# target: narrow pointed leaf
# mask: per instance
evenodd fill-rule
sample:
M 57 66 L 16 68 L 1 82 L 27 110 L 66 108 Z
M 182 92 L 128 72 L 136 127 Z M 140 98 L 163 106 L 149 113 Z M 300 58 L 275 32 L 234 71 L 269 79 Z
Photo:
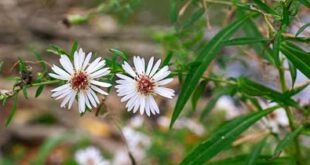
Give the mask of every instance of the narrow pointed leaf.
M 292 83 L 292 87 L 294 87 L 297 76 L 297 71 L 296 67 L 291 63 L 293 62 L 288 61 L 290 74 Z
M 17 101 L 18 97 L 16 94 L 13 101 L 13 105 L 9 115 L 6 121 L 6 126 L 8 126 L 11 122 L 15 114 L 17 106 Z
M 302 125 L 297 128 L 297 129 L 292 132 L 288 133 L 278 144 L 274 152 L 273 158 L 275 158 L 279 156 L 282 150 L 290 144 L 291 144 L 291 143 L 294 139 L 295 138 L 300 134 L 303 129 L 303 126 Z
M 310 2 L 307 0 L 299 0 L 299 2 L 308 7 L 309 9 L 310 7 Z
M 200 82 L 200 83 L 195 90 L 192 96 L 192 97 L 191 101 L 193 110 L 197 109 L 196 108 L 197 103 L 199 99 L 203 93 L 206 85 L 207 85 L 207 81 L 204 81 Z
M 295 37 L 296 35 L 296 37 L 300 34 L 307 28 L 310 26 L 310 22 L 308 23 L 307 23 L 304 25 L 297 31 Z
M 268 40 L 269 42 L 269 40 L 265 38 L 249 37 L 243 37 L 241 38 L 237 38 L 229 40 L 224 41 L 223 44 L 228 45 L 226 46 L 242 45 L 255 44 L 259 42 L 264 43 L 266 43 Z
M 281 44 L 281 48 L 280 46 L 281 51 L 290 61 L 296 68 L 300 70 L 303 74 L 309 78 L 310 78 L 310 53 L 305 52 L 299 48 L 292 44 L 286 43 L 285 44 Z
M 26 85 L 25 84 L 22 88 L 22 92 L 26 100 L 27 98 L 28 100 L 28 94 Z
M 264 11 L 270 14 L 277 15 L 277 13 L 265 3 L 260 0 L 253 0 L 256 5 L 258 6 Z
M 36 97 L 40 96 L 43 91 L 44 87 L 44 85 L 42 85 L 38 87 L 36 91 L 35 96 Z

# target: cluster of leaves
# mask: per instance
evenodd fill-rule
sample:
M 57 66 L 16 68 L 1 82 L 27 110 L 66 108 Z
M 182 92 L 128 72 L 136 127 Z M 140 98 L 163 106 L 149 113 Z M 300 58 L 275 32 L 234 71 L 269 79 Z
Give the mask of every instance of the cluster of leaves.
M 292 23 L 300 8 L 304 6 L 309 7 L 309 2 L 303 1 L 286 1 L 276 2 L 270 5 L 261 0 L 254 0 L 253 3 L 244 3 L 237 1 L 204 1 L 190 0 L 186 2 L 177 0 L 171 0 L 171 19 L 174 26 L 171 31 L 156 36 L 167 52 L 166 60 L 175 58 L 176 72 L 182 85 L 176 105 L 173 112 L 170 126 L 171 128 L 185 108 L 186 103 L 191 99 L 193 109 L 196 109 L 196 105 L 204 92 L 207 85 L 211 83 L 215 86 L 210 101 L 200 113 L 201 121 L 204 121 L 205 116 L 212 110 L 218 98 L 223 95 L 228 95 L 237 96 L 245 102 L 249 101 L 256 112 L 249 113 L 248 115 L 239 117 L 227 123 L 215 130 L 207 140 L 202 142 L 189 153 L 180 164 L 203 164 L 230 146 L 231 143 L 243 132 L 257 121 L 279 107 L 285 108 L 289 119 L 292 132 L 287 133 L 286 137 L 279 142 L 274 154 L 270 156 L 274 158 L 268 162 L 294 162 L 293 157 L 299 164 L 303 163 L 297 136 L 305 130 L 304 125 L 308 122 L 297 123 L 292 115 L 291 110 L 299 110 L 306 118 L 309 114 L 309 110 L 302 107 L 292 97 L 307 87 L 309 83 L 301 86 L 295 87 L 297 69 L 310 79 L 310 53 L 297 46 L 295 42 L 309 43 L 309 38 L 297 36 L 310 25 L 308 24 L 303 25 L 294 36 L 286 34 L 288 28 Z M 282 91 L 278 91 L 245 77 L 225 79 L 221 76 L 210 73 L 206 76 L 206 71 L 212 62 L 216 59 L 218 54 L 226 46 L 248 46 L 252 48 L 259 57 L 263 59 L 277 70 L 278 69 Z M 207 4 L 211 6 L 215 4 L 230 6 L 231 10 L 236 13 L 234 21 L 222 29 L 208 41 L 203 37 L 203 29 L 206 29 L 205 13 Z M 295 150 L 295 155 L 289 158 L 277 158 L 282 150 L 294 140 Z M 261 162 L 260 151 L 265 142 L 261 142 L 255 149 L 256 152 L 249 154 L 248 164 L 253 164 Z M 271 102 L 275 102 L 280 106 L 267 110 L 263 110 L 258 102 L 258 98 L 263 98 Z M 257 27 L 256 22 L 260 17 L 264 18 L 269 31 L 269 36 L 263 35 Z M 289 70 L 293 84 L 290 90 L 286 85 L 284 63 L 285 59 L 289 61 Z M 242 30 L 245 36 L 241 37 L 230 39 L 236 32 Z M 227 161 L 217 162 L 214 164 L 231 162 L 233 160 L 229 159 Z M 187 8 L 187 14 L 185 18 L 181 16 Z M 236 164 L 240 163 L 241 158 L 236 158 Z M 281 52 L 285 56 L 279 56 Z

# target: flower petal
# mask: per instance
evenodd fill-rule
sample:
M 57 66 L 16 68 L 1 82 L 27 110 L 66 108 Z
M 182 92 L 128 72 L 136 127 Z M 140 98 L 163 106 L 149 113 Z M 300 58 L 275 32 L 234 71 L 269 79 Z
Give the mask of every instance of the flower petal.
M 159 67 L 161 63 L 161 62 L 160 58 L 155 64 L 151 71 L 149 75 L 149 77 L 151 77 L 155 74 Z
M 156 81 L 159 81 L 167 77 L 170 73 L 171 72 L 167 70 L 169 70 L 168 66 L 166 66 L 159 70 L 152 78 Z
M 168 84 L 173 81 L 173 78 L 169 78 L 161 80 L 156 83 L 158 85 L 164 85 Z
M 70 60 L 67 55 L 61 55 L 60 62 L 62 66 L 68 73 L 72 75 L 74 73 L 74 69 L 72 64 Z
M 55 73 L 68 79 L 70 79 L 71 76 L 65 71 L 57 66 L 55 65 L 53 65 L 52 69 Z
M 126 62 L 124 62 L 124 65 L 123 63 L 122 67 L 129 75 L 133 77 L 137 77 L 137 75 L 130 65 Z
M 174 95 L 174 90 L 173 90 L 169 88 L 161 87 L 157 87 L 154 89 L 155 93 L 156 93 L 164 97 L 172 99 L 172 98 Z
M 91 85 L 91 89 L 92 89 L 97 92 L 103 95 L 108 95 L 108 93 L 106 92 L 94 85 Z
M 85 97 L 83 92 L 79 92 L 78 97 L 79 112 L 82 113 L 84 113 L 86 108 L 85 105 L 86 104 Z
M 155 57 L 151 57 L 151 59 L 149 60 L 146 72 L 146 75 L 149 75 L 153 66 L 154 58 Z
M 89 63 L 90 60 L 92 55 L 92 52 L 89 52 L 84 61 L 82 66 L 82 70 L 86 70 L 85 69 Z
M 105 87 L 109 87 L 112 85 L 108 83 L 107 83 L 94 80 L 91 80 L 90 83 L 98 86 Z

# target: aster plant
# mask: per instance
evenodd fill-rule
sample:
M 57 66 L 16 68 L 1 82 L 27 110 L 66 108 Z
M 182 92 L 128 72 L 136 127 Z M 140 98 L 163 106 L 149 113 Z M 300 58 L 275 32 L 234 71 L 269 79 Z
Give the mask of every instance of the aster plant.
M 301 11 L 309 12 L 310 3 L 305 0 L 292 0 L 270 1 L 259 0 L 247 1 L 196 0 L 190 1 L 170 0 L 171 12 L 171 28 L 160 31 L 152 36 L 166 56 L 161 59 L 147 58 L 129 55 L 124 51 L 111 48 L 112 58 L 102 58 L 106 55 L 101 55 L 92 60 L 92 53 L 86 54 L 75 41 L 69 53 L 56 45 L 50 46 L 47 51 L 58 56 L 60 65 L 50 64 L 43 59 L 40 53 L 33 51 L 36 61 L 32 63 L 19 58 L 13 69 L 18 68 L 18 76 L 9 78 L 14 81 L 13 89 L 0 89 L 0 100 L 5 106 L 8 100 L 12 102 L 12 108 L 6 120 L 7 127 L 12 120 L 17 109 L 19 93 L 23 94 L 24 98 L 28 99 L 28 88 L 37 88 L 35 97 L 39 97 L 42 92 L 47 85 L 58 85 L 51 91 L 53 99 L 62 100 L 59 107 L 71 109 L 76 101 L 79 113 L 84 114 L 87 110 L 98 109 L 105 103 L 103 98 L 109 97 L 109 93 L 115 89 L 121 103 L 125 104 L 123 109 L 136 115 L 149 116 L 143 120 L 155 120 L 169 128 L 167 135 L 181 125 L 196 132 L 199 142 L 193 147 L 185 147 L 183 157 L 179 158 L 178 163 L 182 165 L 201 164 L 228 164 L 232 163 L 241 164 L 309 164 L 310 160 L 308 156 L 309 146 L 301 145 L 301 137 L 310 136 L 310 118 L 309 101 L 297 96 L 308 88 L 310 75 L 309 34 L 305 32 L 310 26 L 307 22 L 294 31 L 290 29 L 297 20 Z M 103 13 L 110 14 L 119 11 L 131 12 L 136 3 L 128 3 L 111 0 L 107 5 L 103 3 L 83 16 L 68 17 L 64 22 L 69 26 L 85 23 Z M 231 98 L 229 106 L 244 107 L 242 113 L 236 113 L 220 124 L 205 136 L 210 129 L 203 129 L 212 126 L 212 111 L 216 108 L 217 102 L 228 106 L 227 101 L 220 99 L 227 96 Z M 241 150 L 239 146 L 235 147 L 236 141 L 244 140 L 249 128 L 255 131 L 261 123 L 270 128 L 263 135 L 256 139 L 252 146 Z M 177 98 L 171 112 L 162 108 L 158 104 L 159 98 L 170 99 Z M 238 61 L 238 67 L 242 65 L 244 72 L 238 75 L 232 74 L 225 75 L 221 71 L 228 72 L 232 69 L 226 66 Z M 271 77 L 269 73 L 277 75 L 270 85 L 255 75 L 251 75 L 252 71 L 260 72 L 261 77 Z M 208 11 L 220 7 L 226 8 L 215 18 L 210 16 Z M 209 33 L 212 29 L 211 23 L 222 19 L 225 27 L 216 29 Z M 40 65 L 42 70 L 36 74 L 32 72 L 32 65 Z M 198 119 L 194 122 L 184 122 L 184 117 Z M 303 76 L 304 82 L 297 82 L 297 78 Z M 166 87 L 175 80 L 175 87 Z M 260 100 L 271 106 L 261 106 Z M 0 70 L 6 63 L 0 62 Z M 97 151 L 92 151 L 93 155 L 98 155 Z M 220 154 L 226 152 L 230 154 Z

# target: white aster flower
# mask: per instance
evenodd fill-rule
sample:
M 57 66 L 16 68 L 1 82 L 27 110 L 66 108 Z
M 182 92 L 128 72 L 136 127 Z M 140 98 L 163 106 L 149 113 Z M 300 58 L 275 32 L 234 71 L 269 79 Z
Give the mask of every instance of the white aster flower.
M 181 129 L 185 128 L 187 129 L 198 136 L 203 136 L 205 132 L 205 130 L 203 126 L 197 122 L 191 119 L 183 118 L 179 118 L 175 123 L 173 126 L 174 129 Z M 168 117 L 162 116 L 157 119 L 157 124 L 161 127 L 168 129 L 170 124 L 170 119 Z
M 101 87 L 110 87 L 111 84 L 99 81 L 97 80 L 102 77 L 109 74 L 110 72 L 109 68 L 105 68 L 105 60 L 101 60 L 100 56 L 91 63 L 90 64 L 90 60 L 92 55 L 91 51 L 85 58 L 85 54 L 82 49 L 80 49 L 74 53 L 74 64 L 72 64 L 70 60 L 66 55 L 62 55 L 60 59 L 60 63 L 64 69 L 61 68 L 53 64 L 52 70 L 56 73 L 49 73 L 50 76 L 56 79 L 65 80 L 66 84 L 63 85 L 52 90 L 52 97 L 56 98 L 56 100 L 64 98 L 61 104 L 62 109 L 68 104 L 67 108 L 70 109 L 77 95 L 78 106 L 80 113 L 84 113 L 86 109 L 86 105 L 90 109 L 97 107 L 100 102 L 96 92 L 104 95 L 108 95 L 108 93 L 102 90 Z
M 144 59 L 139 57 L 134 57 L 133 61 L 135 69 L 133 69 L 126 61 L 122 66 L 125 71 L 128 75 L 120 74 L 116 75 L 121 79 L 116 81 L 119 84 L 115 86 L 117 88 L 118 96 L 122 97 L 121 102 L 128 101 L 126 105 L 128 111 L 132 111 L 132 109 L 135 114 L 139 108 L 141 116 L 145 112 L 149 116 L 152 114 L 160 114 L 159 109 L 155 101 L 154 96 L 159 95 L 171 99 L 174 95 L 174 90 L 167 88 L 162 86 L 167 84 L 174 80 L 171 78 L 166 78 L 170 73 L 168 66 L 164 66 L 163 68 L 159 69 L 161 61 L 162 60 L 158 60 L 153 66 L 154 60 L 153 56 L 149 61 L 146 66 Z
M 89 148 L 78 150 L 75 154 L 75 159 L 79 165 L 108 165 L 110 164 L 109 161 L 105 160 L 102 156 L 100 152 L 97 148 L 93 147 L 87 147 Z

